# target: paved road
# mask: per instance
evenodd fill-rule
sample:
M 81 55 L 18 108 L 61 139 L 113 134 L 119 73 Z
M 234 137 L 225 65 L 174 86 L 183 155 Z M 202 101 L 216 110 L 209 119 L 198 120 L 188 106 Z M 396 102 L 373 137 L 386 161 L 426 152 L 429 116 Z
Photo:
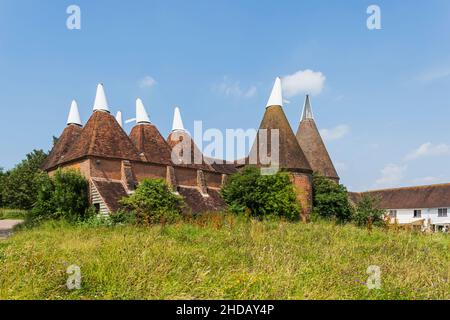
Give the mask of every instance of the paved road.
M 0 220 L 0 239 L 4 239 L 8 237 L 11 234 L 14 227 L 24 222 L 22 221 L 24 220 Z

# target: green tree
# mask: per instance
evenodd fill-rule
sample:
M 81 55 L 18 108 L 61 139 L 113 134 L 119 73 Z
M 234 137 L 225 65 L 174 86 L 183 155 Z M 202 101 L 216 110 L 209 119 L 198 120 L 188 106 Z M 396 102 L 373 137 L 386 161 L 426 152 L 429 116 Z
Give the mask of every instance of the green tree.
M 371 218 L 373 225 L 382 226 L 384 223 L 384 218 L 385 210 L 381 209 L 379 205 L 380 202 L 378 198 L 373 197 L 368 194 L 363 194 L 361 198 L 357 203 L 353 215 L 353 221 L 359 226 L 366 226 Z
M 297 200 L 295 190 L 287 173 L 283 172 L 279 172 L 273 175 L 261 175 L 260 169 L 253 166 L 248 166 L 229 177 L 221 191 L 221 193 L 225 201 L 229 206 L 231 211 L 236 213 L 249 212 L 252 216 L 263 217 L 275 216 L 280 217 L 284 217 L 291 220 L 298 219 L 300 215 L 301 208 Z
M 136 223 L 147 225 L 159 223 L 170 223 L 176 221 L 181 216 L 183 205 L 184 205 L 182 197 L 174 194 L 164 180 L 160 179 L 145 179 L 140 182 L 134 193 L 128 197 L 121 199 L 120 204 L 136 213 Z
M 39 172 L 42 165 L 47 155 L 43 150 L 34 150 L 34 151 L 26 155 L 26 158 L 6 175 L 3 179 L 2 197 L 3 205 L 12 208 L 30 210 L 37 198 L 37 188 L 34 183 L 35 177 Z
M 89 213 L 88 182 L 77 170 L 63 170 L 59 169 L 51 179 L 46 173 L 37 174 L 34 183 L 37 186 L 38 192 L 37 200 L 32 210 L 32 218 L 36 220 L 55 219 L 66 219 L 70 221 L 83 220 L 88 217 Z
M 350 221 L 352 216 L 352 209 L 349 202 L 347 189 L 343 186 L 331 180 L 316 173 L 314 173 L 313 178 L 313 215 L 317 217 L 321 217 L 335 220 L 342 223 Z
M 3 199 L 2 195 L 3 189 L 3 185 L 6 174 L 5 172 L 4 174 L 3 168 L 0 167 L 0 208 L 3 207 Z

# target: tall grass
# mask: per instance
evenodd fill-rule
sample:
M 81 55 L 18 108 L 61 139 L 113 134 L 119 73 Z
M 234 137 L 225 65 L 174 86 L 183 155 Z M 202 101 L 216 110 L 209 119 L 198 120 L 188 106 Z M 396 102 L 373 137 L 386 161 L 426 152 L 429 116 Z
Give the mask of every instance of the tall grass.
M 258 221 L 227 215 L 213 215 L 180 222 L 174 225 L 156 226 L 148 228 L 131 226 L 99 227 L 72 225 L 62 222 L 50 222 L 33 229 L 21 231 L 0 244 L 0 299 L 450 299 L 450 237 L 441 234 L 425 235 L 374 229 L 370 234 L 365 230 L 349 225 L 339 226 L 329 222 L 319 222 L 307 224 L 278 221 Z M 82 289 L 70 291 L 66 288 L 67 266 L 78 265 L 82 273 Z M 365 284 L 368 277 L 367 269 L 371 264 L 381 267 L 381 289 L 369 290 Z
M 10 209 L 0 208 L 0 220 L 9 219 L 26 219 L 28 212 L 28 211 L 16 209 Z

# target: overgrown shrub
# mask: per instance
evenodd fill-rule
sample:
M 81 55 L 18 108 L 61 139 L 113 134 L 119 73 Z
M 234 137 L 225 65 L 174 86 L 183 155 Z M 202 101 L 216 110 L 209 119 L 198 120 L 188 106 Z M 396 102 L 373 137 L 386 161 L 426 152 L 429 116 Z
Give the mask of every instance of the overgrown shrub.
M 4 205 L 3 204 L 3 196 L 2 196 L 4 180 L 6 176 L 6 175 L 3 170 L 3 168 L 0 168 L 0 207 L 1 209 Z
M 120 203 L 126 208 L 135 212 L 137 223 L 147 225 L 161 223 L 168 223 L 175 222 L 180 216 L 182 212 L 183 202 L 182 198 L 172 192 L 163 179 L 144 179 L 138 186 L 133 194 L 121 200 Z
M 38 193 L 37 200 L 32 209 L 31 216 L 34 220 L 61 219 L 66 219 L 70 221 L 83 220 L 87 218 L 92 212 L 89 207 L 88 190 L 88 184 L 85 178 L 76 170 L 57 170 L 54 176 L 51 179 L 46 173 L 42 173 L 36 176 L 34 183 L 38 188 Z
M 237 213 L 247 212 L 251 215 L 257 217 L 284 217 L 291 220 L 298 219 L 300 215 L 301 208 L 297 200 L 295 191 L 288 174 L 284 172 L 279 172 L 273 175 L 262 175 L 258 168 L 251 166 L 247 166 L 240 171 L 230 176 L 222 189 L 221 193 L 225 201 L 229 206 L 231 211 Z
M 379 199 L 373 197 L 368 194 L 363 194 L 361 198 L 356 205 L 353 215 L 353 220 L 356 225 L 361 226 L 366 226 L 371 218 L 372 225 L 381 226 L 385 223 L 383 218 L 386 210 L 380 209 L 379 204 Z
M 316 173 L 314 173 L 313 178 L 313 215 L 316 217 L 320 217 L 335 220 L 338 222 L 342 223 L 350 221 L 352 217 L 352 209 L 349 202 L 347 189 L 343 186 L 331 180 Z
M 35 176 L 40 173 L 40 168 L 47 156 L 45 152 L 41 150 L 35 150 L 31 153 L 26 155 L 26 159 L 24 160 L 13 169 L 8 172 L 2 179 L 1 187 L 2 197 L 2 206 L 10 208 L 28 210 L 32 208 L 37 199 L 38 187 L 33 183 L 35 180 Z
M 136 214 L 134 211 L 120 210 L 118 211 L 110 214 L 110 218 L 112 222 L 114 225 L 127 224 L 132 224 L 136 223 Z

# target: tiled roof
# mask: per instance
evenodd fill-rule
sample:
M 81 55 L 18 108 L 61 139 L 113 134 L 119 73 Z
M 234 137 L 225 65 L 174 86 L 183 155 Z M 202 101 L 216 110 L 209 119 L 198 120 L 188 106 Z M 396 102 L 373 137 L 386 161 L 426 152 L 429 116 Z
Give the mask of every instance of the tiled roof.
M 296 137 L 314 172 L 318 172 L 325 177 L 339 179 L 338 175 L 333 164 L 325 145 L 321 137 L 314 120 L 312 118 L 308 118 L 301 121 L 297 132 Z
M 140 161 L 139 153 L 130 139 L 113 116 L 106 112 L 100 111 L 94 112 L 81 132 L 80 137 L 73 144 L 64 158 L 64 162 L 70 161 L 88 156 L 97 156 L 105 158 L 110 158 Z
M 169 165 L 171 164 L 171 148 L 165 140 L 161 135 L 157 128 L 153 124 L 147 123 L 149 124 L 139 124 L 134 126 L 130 134 L 130 138 L 136 147 L 139 152 L 144 154 L 147 161 L 154 163 Z
M 123 184 L 119 181 L 113 181 L 109 180 L 109 181 L 104 180 L 92 179 L 92 180 L 101 197 L 110 211 L 111 212 L 116 212 L 120 208 L 119 201 L 128 195 Z
M 360 193 L 350 193 L 349 195 L 351 200 L 355 202 L 359 201 L 359 200 L 363 194 L 368 194 L 380 200 L 380 208 L 387 209 L 412 209 L 431 208 L 450 207 L 450 183 L 448 184 L 441 184 L 421 186 L 376 190 Z
M 267 129 L 267 149 L 270 153 L 271 145 L 271 138 L 272 130 L 277 129 L 279 130 L 279 162 L 280 168 L 296 171 L 301 171 L 310 173 L 312 170 L 310 165 L 295 136 L 283 110 L 281 106 L 269 106 L 267 108 L 260 126 L 260 129 Z M 255 155 L 257 149 L 259 154 L 258 138 L 253 145 L 250 155 Z M 258 157 L 258 165 L 260 165 L 260 157 Z
M 61 135 L 58 139 L 56 143 L 42 166 L 42 170 L 48 170 L 57 167 L 58 163 L 63 162 L 66 154 L 70 149 L 74 142 L 79 138 L 83 128 L 75 124 L 71 124 L 66 127 Z

